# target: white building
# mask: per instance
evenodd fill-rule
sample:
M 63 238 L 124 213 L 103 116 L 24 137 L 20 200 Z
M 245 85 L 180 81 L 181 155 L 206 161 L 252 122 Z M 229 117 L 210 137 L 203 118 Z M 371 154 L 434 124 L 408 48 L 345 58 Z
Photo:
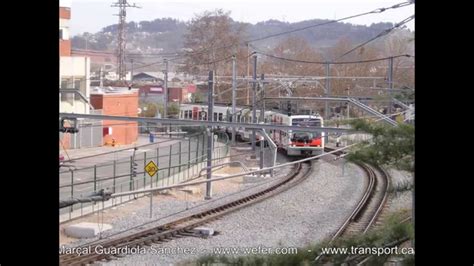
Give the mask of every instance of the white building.
M 71 56 L 71 43 L 69 31 L 69 25 L 71 13 L 69 7 L 59 7 L 60 19 L 59 23 L 60 33 L 59 39 L 60 45 L 60 71 L 59 76 L 60 112 L 89 113 L 90 107 L 89 101 L 90 97 L 90 57 L 85 57 Z

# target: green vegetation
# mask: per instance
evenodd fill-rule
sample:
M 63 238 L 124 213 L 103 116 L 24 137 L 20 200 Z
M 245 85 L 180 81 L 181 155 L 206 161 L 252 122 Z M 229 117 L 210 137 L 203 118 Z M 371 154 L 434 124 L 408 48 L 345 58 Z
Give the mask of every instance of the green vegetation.
M 202 103 L 204 100 L 204 95 L 200 92 L 195 92 L 197 93 L 193 93 L 191 97 L 191 102 L 194 103 Z
M 179 113 L 179 107 L 177 103 L 170 103 L 172 104 L 168 104 L 167 113 L 169 115 L 178 115 Z
M 158 111 L 160 111 L 161 113 L 162 107 L 157 104 L 153 103 L 142 103 L 141 105 L 140 103 L 140 107 L 142 111 L 143 112 L 139 115 L 142 117 L 156 117 Z
M 394 99 L 395 98 L 403 102 L 403 101 L 407 101 L 412 102 L 415 100 L 415 94 L 414 90 L 407 89 L 405 89 L 400 92 L 400 93 L 394 95 Z
M 379 123 L 380 124 L 373 123 L 363 120 L 354 120 L 349 122 L 355 130 L 363 131 L 373 135 L 372 141 L 363 143 L 365 144 L 362 148 L 358 147 L 353 150 L 347 157 L 350 160 L 356 162 L 363 162 L 374 165 L 393 167 L 410 172 L 414 172 L 414 126 L 407 124 L 399 124 L 398 126 L 394 127 Z
M 164 107 L 163 104 L 152 103 L 148 102 L 145 102 L 140 104 L 140 108 L 142 109 L 142 113 L 139 115 L 142 117 L 156 117 L 157 113 L 158 112 L 162 114 L 163 114 Z M 170 115 L 178 115 L 179 113 L 179 105 L 176 103 L 169 103 L 168 106 L 168 110 L 167 114 Z

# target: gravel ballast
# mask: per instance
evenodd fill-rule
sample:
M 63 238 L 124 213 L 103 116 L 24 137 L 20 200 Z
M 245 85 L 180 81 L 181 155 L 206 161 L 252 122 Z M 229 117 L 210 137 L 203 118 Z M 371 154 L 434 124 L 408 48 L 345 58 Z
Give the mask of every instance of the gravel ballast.
M 165 243 L 153 244 L 145 254 L 130 255 L 115 261 L 102 262 L 103 265 L 174 265 L 184 261 L 194 259 L 211 252 L 216 248 L 291 247 L 302 247 L 308 244 L 317 242 L 327 237 L 338 228 L 353 209 L 361 196 L 365 185 L 365 177 L 363 171 L 358 167 L 352 164 L 346 164 L 343 177 L 340 162 L 330 163 L 320 160 L 314 162 L 311 176 L 303 182 L 289 190 L 264 201 L 232 213 L 205 225 L 214 229 L 218 234 L 207 239 L 192 237 L 177 238 Z M 148 208 L 138 209 L 136 215 L 119 219 L 114 223 L 113 232 L 144 222 Z M 162 216 L 170 211 L 182 208 L 182 202 L 169 203 L 154 206 L 154 213 L 157 217 Z M 170 252 L 175 254 L 163 254 L 162 250 Z

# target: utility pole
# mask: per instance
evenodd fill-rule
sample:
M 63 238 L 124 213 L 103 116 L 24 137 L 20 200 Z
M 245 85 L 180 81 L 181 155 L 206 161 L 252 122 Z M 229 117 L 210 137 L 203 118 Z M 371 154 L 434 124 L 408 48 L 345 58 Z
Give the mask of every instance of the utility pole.
M 236 108 L 236 57 L 234 54 L 232 57 L 232 122 L 235 123 L 236 121 L 236 114 L 235 116 Z M 236 130 L 235 127 L 232 127 L 232 145 L 235 145 Z
M 327 95 L 325 95 L 327 98 L 330 94 L 330 82 L 329 78 L 330 74 L 330 66 L 329 62 L 326 62 L 326 74 L 325 87 L 326 87 L 325 94 Z M 329 114 L 329 105 L 328 101 L 325 101 L 325 119 L 329 119 L 330 115 Z
M 119 11 L 118 36 L 117 58 L 117 62 L 118 66 L 117 69 L 117 73 L 119 77 L 119 80 L 123 80 L 125 75 L 125 55 L 126 41 L 125 37 L 126 15 L 126 8 L 129 7 L 140 8 L 134 4 L 130 5 L 126 0 L 118 0 L 117 2 L 112 4 L 111 7 L 119 7 Z
M 130 81 L 132 85 L 133 83 L 134 68 L 133 66 L 135 65 L 133 65 L 134 61 L 133 58 L 130 59 L 131 63 L 131 79 Z
M 134 186 L 135 178 L 137 177 L 138 169 L 137 170 L 138 165 L 135 161 L 136 152 L 137 148 L 135 146 L 133 150 L 133 154 L 131 157 L 131 170 L 130 187 L 130 191 L 134 190 L 135 189 Z
M 264 121 L 265 108 L 265 104 L 264 97 L 265 99 L 264 80 L 264 74 L 261 74 L 261 82 L 260 87 L 261 85 L 260 94 L 261 107 L 260 110 L 260 120 L 261 122 Z M 260 169 L 263 169 L 264 167 L 264 155 L 265 139 L 262 139 L 260 142 Z M 263 175 L 263 173 L 260 173 L 260 175 Z
M 329 78 L 330 74 L 330 66 L 329 62 L 326 62 L 326 80 L 325 84 L 326 90 L 325 89 L 326 95 L 327 98 L 330 94 L 330 82 Z M 329 114 L 329 102 L 327 101 L 325 101 L 325 118 L 326 120 L 329 119 L 330 115 Z M 328 137 L 329 134 L 325 134 L 325 143 L 327 143 L 329 142 Z
M 390 57 L 389 60 L 388 73 L 389 91 L 389 103 L 388 114 L 390 115 L 392 112 L 392 101 L 393 79 L 393 57 Z
M 103 87 L 103 78 L 102 75 L 103 77 L 102 67 L 100 67 L 99 73 L 100 87 Z
M 256 123 L 256 89 L 257 81 L 256 77 L 257 77 L 256 71 L 257 63 L 257 56 L 255 53 L 253 56 L 253 75 L 252 94 L 252 123 Z M 255 152 L 256 146 L 256 130 L 252 128 L 252 151 Z
M 207 178 L 208 180 L 212 178 L 211 173 L 212 167 L 213 135 L 212 126 L 209 126 L 207 130 L 207 136 L 208 134 L 207 143 Z M 207 121 L 213 121 L 213 105 L 214 83 L 214 75 L 213 71 L 209 71 L 208 88 L 208 108 Z M 205 199 L 211 199 L 212 195 L 212 189 L 211 182 L 206 182 L 206 194 Z
M 164 105 L 163 118 L 167 118 L 168 99 L 168 60 L 164 58 L 165 70 L 163 70 L 164 76 Z M 169 127 L 167 125 L 167 132 L 169 131 Z
M 260 117 L 260 121 L 264 121 L 265 117 L 264 118 L 265 110 L 265 97 L 264 78 L 264 74 L 261 74 L 261 82 L 260 86 L 261 86 L 260 96 L 261 108 Z
M 250 58 L 249 43 L 247 43 L 247 55 L 248 53 L 247 62 L 247 73 L 246 78 L 250 76 Z M 246 90 L 247 95 L 246 100 L 246 104 L 249 105 L 250 103 L 250 88 L 247 82 L 247 92 Z

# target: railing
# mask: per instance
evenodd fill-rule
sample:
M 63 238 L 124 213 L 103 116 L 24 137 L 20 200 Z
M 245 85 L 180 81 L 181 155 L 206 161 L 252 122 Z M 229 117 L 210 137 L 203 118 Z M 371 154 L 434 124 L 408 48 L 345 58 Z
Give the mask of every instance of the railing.
M 207 156 L 206 150 L 207 146 L 207 138 L 205 134 L 200 134 L 177 140 L 174 144 L 163 146 L 159 145 L 143 147 L 143 153 L 138 149 L 135 155 L 83 168 L 60 172 L 60 200 L 84 196 L 102 189 L 115 193 L 129 191 L 137 189 L 170 185 L 187 181 L 197 176 L 200 170 L 206 166 Z M 81 203 L 60 210 L 60 222 L 67 221 L 95 211 L 99 208 L 110 207 L 134 199 L 132 196 L 118 198 L 108 206 L 92 203 Z M 217 134 L 213 156 L 213 163 L 221 163 L 228 160 L 227 155 L 229 151 L 229 137 L 225 134 Z M 145 172 L 145 167 L 152 159 L 159 169 L 152 177 Z M 138 164 L 138 171 L 134 171 L 133 166 L 134 162 Z

